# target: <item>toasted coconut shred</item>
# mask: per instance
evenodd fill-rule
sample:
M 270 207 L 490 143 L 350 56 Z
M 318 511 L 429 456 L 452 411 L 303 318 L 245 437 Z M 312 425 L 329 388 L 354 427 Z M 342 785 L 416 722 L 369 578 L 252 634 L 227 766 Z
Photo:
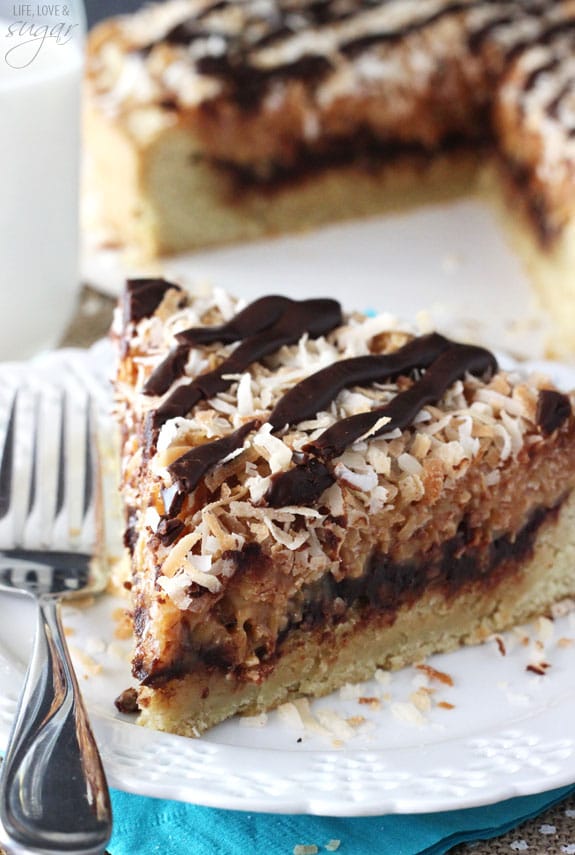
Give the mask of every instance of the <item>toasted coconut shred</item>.
M 157 529 L 163 490 L 175 490 L 167 465 L 198 444 L 223 437 L 255 416 L 264 423 L 207 475 L 200 503 L 191 496 L 183 535 L 170 546 L 158 545 L 156 558 L 162 570 L 149 583 L 160 597 L 167 597 L 181 610 L 190 608 L 192 588 L 216 596 L 236 567 L 224 555 L 254 541 L 271 554 L 276 544 L 297 555 L 294 573 L 303 585 L 337 566 L 323 548 L 321 536 L 327 520 L 346 518 L 348 527 L 364 528 L 371 514 L 387 514 L 406 541 L 411 535 L 412 507 L 425 500 L 428 504 L 466 475 L 473 463 L 486 462 L 485 486 L 496 483 L 507 462 L 540 438 L 534 425 L 535 395 L 518 372 L 498 375 L 487 384 L 471 376 L 454 383 L 437 406 L 424 407 L 412 427 L 373 437 L 372 430 L 330 463 L 336 482 L 324 492 L 316 507 L 269 508 L 264 497 L 274 476 L 292 467 L 292 456 L 336 421 L 391 401 L 398 391 L 396 383 L 344 389 L 327 409 L 311 419 L 273 434 L 265 419 L 279 399 L 295 383 L 337 360 L 369 354 L 374 337 L 392 351 L 415 334 L 385 313 L 373 319 L 350 314 L 342 327 L 327 336 L 312 340 L 307 335 L 236 377 L 227 391 L 197 404 L 190 416 L 169 419 L 160 430 L 156 450 L 149 464 L 148 511 L 141 525 Z M 126 383 L 125 417 L 129 420 L 131 408 L 140 418 L 159 405 L 159 399 L 141 394 L 142 385 L 176 342 L 175 333 L 193 325 L 223 323 L 242 306 L 221 292 L 202 288 L 190 308 L 176 310 L 167 324 L 155 317 L 138 323 L 130 343 L 139 372 L 136 390 Z M 234 344 L 192 348 L 186 369 L 191 373 L 216 368 L 234 349 Z M 137 470 L 139 462 L 127 446 L 124 471 Z M 168 393 L 190 377 L 177 379 Z M 128 484 L 125 499 L 130 505 L 130 488 Z M 162 305 L 160 314 L 169 312 L 169 305 Z

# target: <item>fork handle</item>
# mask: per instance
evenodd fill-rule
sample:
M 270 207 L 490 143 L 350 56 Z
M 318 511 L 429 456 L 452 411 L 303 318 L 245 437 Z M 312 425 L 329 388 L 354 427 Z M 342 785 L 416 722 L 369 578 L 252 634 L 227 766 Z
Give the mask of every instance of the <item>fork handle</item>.
M 0 818 L 13 853 L 25 852 L 52 855 L 102 855 L 111 834 L 111 810 L 108 789 L 100 757 L 86 713 L 63 633 L 58 599 L 45 595 L 38 597 L 38 622 L 32 655 L 2 768 L 0 783 Z

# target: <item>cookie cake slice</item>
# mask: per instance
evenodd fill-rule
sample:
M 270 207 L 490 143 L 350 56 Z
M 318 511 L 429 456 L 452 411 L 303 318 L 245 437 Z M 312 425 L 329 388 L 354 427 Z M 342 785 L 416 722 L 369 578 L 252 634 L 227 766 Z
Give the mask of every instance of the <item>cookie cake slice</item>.
M 236 713 L 257 713 L 296 697 L 324 695 L 347 682 L 368 679 L 378 667 L 398 668 L 434 653 L 473 643 L 550 609 L 555 602 L 575 593 L 575 401 L 543 379 L 500 370 L 494 356 L 483 348 L 454 342 L 436 333 L 416 336 L 386 316 L 345 315 L 335 300 L 264 297 L 246 306 L 218 289 L 190 293 L 162 279 L 129 280 L 114 326 L 119 352 L 115 405 L 122 436 L 122 489 L 126 512 L 126 544 L 131 554 L 135 648 L 132 671 L 138 680 L 141 724 L 193 737 Z

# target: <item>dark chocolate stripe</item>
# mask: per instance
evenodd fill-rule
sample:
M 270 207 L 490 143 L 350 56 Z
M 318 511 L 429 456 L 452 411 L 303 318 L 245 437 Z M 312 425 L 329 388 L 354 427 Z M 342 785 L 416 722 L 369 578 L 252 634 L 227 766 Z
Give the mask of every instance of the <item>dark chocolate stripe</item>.
M 390 380 L 406 372 L 410 372 L 417 368 L 426 368 L 443 352 L 452 346 L 452 342 L 437 333 L 415 338 L 393 353 L 382 355 L 372 355 L 339 361 L 313 374 L 296 385 L 282 397 L 270 415 L 269 421 L 274 430 L 312 418 L 325 409 L 336 397 L 341 390 L 349 386 Z
M 486 21 L 481 27 L 469 33 L 467 43 L 470 50 L 474 53 L 478 53 L 489 38 L 499 28 L 511 26 L 530 17 L 540 17 L 549 11 L 549 0 L 527 0 L 523 2 L 516 0 L 504 0 L 498 5 L 504 8 L 511 5 L 511 9 Z
M 492 35 L 494 31 L 502 27 L 508 26 L 517 22 L 519 16 L 516 11 L 515 13 L 505 14 L 495 17 L 476 30 L 470 33 L 467 40 L 469 50 L 474 53 L 478 53 L 487 39 Z
M 444 18 L 466 13 L 476 8 L 492 6 L 504 7 L 509 5 L 520 8 L 521 4 L 514 0 L 471 0 L 464 2 L 458 0 L 447 4 L 433 14 L 408 23 L 397 29 L 384 30 L 379 32 L 357 37 L 341 44 L 340 51 L 348 57 L 354 57 L 362 52 L 380 44 L 394 44 L 405 38 L 432 26 Z M 482 38 L 487 37 L 489 24 L 482 28 L 486 30 Z M 469 37 L 471 41 L 474 37 L 473 32 Z
M 541 77 L 546 74 L 557 69 L 560 64 L 558 57 L 553 57 L 552 59 L 533 69 L 527 77 L 523 85 L 523 91 L 528 92 L 534 88 Z
M 552 25 L 537 36 L 536 44 L 543 45 L 550 45 L 555 39 L 564 35 L 572 35 L 575 30 L 575 18 L 571 18 L 565 19 Z
M 435 156 L 451 154 L 455 157 L 487 146 L 491 141 L 487 113 L 485 119 L 475 127 L 471 127 L 456 133 L 446 133 L 438 142 L 422 141 L 407 141 L 392 137 L 382 139 L 366 129 L 358 130 L 354 133 L 325 141 L 319 149 L 301 147 L 294 149 L 289 161 L 270 163 L 264 172 L 254 164 L 239 164 L 219 159 L 210 159 L 206 161 L 213 168 L 223 173 L 239 199 L 248 190 L 256 190 L 258 194 L 267 193 L 268 197 L 285 186 L 292 188 L 295 182 L 300 182 L 317 175 L 320 170 L 353 166 L 363 173 L 378 172 L 382 167 L 408 163 L 415 169 L 427 169 Z
M 255 301 L 231 319 L 228 323 L 218 326 L 210 326 L 190 328 L 176 335 L 176 339 L 179 343 L 157 367 L 142 388 L 145 395 L 160 396 L 167 392 L 175 380 L 183 376 L 190 348 L 195 345 L 217 343 L 230 343 L 247 338 L 272 326 L 279 318 L 282 311 L 286 310 L 291 301 L 281 296 L 268 296 Z
M 473 0 L 472 3 L 459 2 L 451 3 L 431 15 L 409 23 L 397 29 L 386 30 L 357 37 L 341 44 L 340 51 L 345 55 L 352 58 L 375 46 L 396 43 L 407 37 L 428 27 L 445 17 L 463 12 L 475 5 L 483 5 L 486 0 Z
M 556 23 L 549 26 L 545 29 L 535 38 L 521 40 L 514 45 L 507 51 L 506 60 L 509 64 L 519 56 L 522 52 L 528 48 L 540 45 L 547 46 L 551 44 L 557 39 L 565 35 L 570 35 L 574 33 L 575 29 L 575 19 L 568 19 Z
M 147 317 L 151 317 L 159 306 L 167 292 L 171 289 L 182 291 L 181 287 L 160 278 L 140 278 L 127 280 L 123 303 L 123 316 L 124 324 L 131 322 L 136 323 Z
M 228 8 L 233 5 L 233 0 L 215 0 L 215 1 L 199 12 L 195 16 L 197 20 L 201 20 L 208 17 L 214 13 L 222 11 Z
M 175 380 L 184 375 L 189 353 L 189 348 L 182 345 L 178 345 L 170 351 L 168 355 L 157 367 L 150 376 L 144 385 L 142 390 L 145 395 L 159 396 L 167 392 Z
M 381 418 L 386 417 L 390 420 L 371 435 L 376 436 L 398 429 L 404 429 L 411 424 L 420 411 L 428 404 L 436 403 L 453 383 L 469 372 L 476 375 L 493 374 L 497 369 L 497 364 L 493 355 L 483 348 L 469 345 L 453 344 L 451 348 L 440 355 L 426 372 L 423 377 L 410 388 L 398 394 L 390 403 L 374 410 L 349 417 L 335 424 L 313 442 L 304 447 L 305 451 L 326 460 L 336 457 L 363 435 L 372 429 Z
M 227 43 L 229 40 L 225 33 L 208 30 L 203 24 L 199 23 L 200 17 L 188 19 L 176 25 L 165 34 L 162 40 L 169 44 L 180 46 L 189 46 L 199 40 L 207 40 L 213 35 L 220 37 Z M 148 45 L 148 49 L 154 45 L 153 44 Z
M 196 68 L 200 73 L 222 79 L 231 89 L 233 96 L 237 103 L 245 108 L 255 107 L 266 93 L 271 82 L 277 79 L 288 81 L 317 82 L 327 75 L 333 68 L 332 63 L 324 56 L 313 54 L 305 54 L 292 62 L 270 67 L 253 66 L 247 62 L 245 56 L 230 53 L 218 56 L 203 56 L 196 61 Z
M 149 414 L 146 429 L 147 441 L 150 448 L 162 425 L 171 418 L 186 415 L 200 400 L 209 398 L 229 388 L 234 381 L 223 377 L 244 372 L 249 366 L 276 351 L 283 346 L 296 343 L 305 332 L 313 338 L 326 334 L 342 323 L 341 306 L 337 301 L 329 299 L 312 299 L 301 301 L 288 301 L 284 311 L 271 326 L 243 341 L 231 355 L 216 369 L 199 376 L 191 383 L 178 386 L 157 409 Z
M 295 80 L 317 83 L 333 68 L 331 61 L 321 54 L 308 53 L 292 61 L 269 67 L 255 66 L 251 61 L 252 52 L 296 35 L 304 29 L 317 29 L 346 20 L 390 0 L 354 0 L 348 3 L 332 0 L 315 0 L 301 5 L 277 2 L 269 18 L 257 13 L 247 19 L 245 26 L 239 33 L 227 33 L 206 21 L 211 15 L 232 5 L 228 0 L 221 0 L 173 27 L 161 40 L 184 47 L 216 35 L 225 42 L 225 51 L 219 55 L 207 54 L 194 61 L 200 73 L 219 78 L 226 86 L 229 95 L 241 106 L 248 109 L 258 104 L 273 80 Z M 475 8 L 490 7 L 502 11 L 467 36 L 470 51 L 477 52 L 496 29 L 530 17 L 538 17 L 549 10 L 549 3 L 532 0 L 455 0 L 432 13 L 411 21 L 402 26 L 350 39 L 339 46 L 340 52 L 351 58 L 377 45 L 394 44 L 415 33 L 425 30 L 445 18 L 466 14 Z M 562 21 L 548 27 L 538 38 L 520 40 L 508 50 L 506 58 L 509 62 L 525 48 L 535 43 L 546 44 L 570 29 L 572 22 Z M 141 49 L 145 53 L 153 47 L 152 43 Z
M 549 116 L 556 119 L 559 118 L 559 111 L 563 101 L 575 87 L 575 77 L 566 82 L 555 97 L 548 103 L 546 110 Z
M 299 422 L 316 414 L 325 408 L 343 388 L 363 382 L 381 382 L 417 368 L 426 368 L 443 352 L 453 346 L 449 340 L 437 334 L 431 334 L 413 340 L 393 353 L 380 356 L 374 355 L 341 361 L 306 378 L 283 396 L 271 414 L 269 420 L 274 430 Z M 305 505 L 318 496 L 334 481 L 334 477 L 323 463 L 312 460 L 273 479 L 272 485 L 265 498 L 271 507 L 281 507 L 297 496 L 297 504 Z M 209 460 L 213 466 L 219 461 L 218 454 L 224 456 L 230 452 L 227 446 L 221 446 L 221 439 L 205 444 L 197 449 L 190 459 L 196 460 L 200 451 L 202 460 Z M 194 489 L 208 469 L 197 466 L 188 472 L 186 484 L 189 489 Z
M 538 397 L 536 415 L 536 422 L 544 435 L 549 435 L 559 428 L 572 414 L 572 410 L 570 400 L 566 395 L 554 390 L 540 390 Z
M 187 46 L 200 39 L 208 39 L 213 35 L 223 38 L 226 42 L 230 43 L 235 53 L 240 54 L 245 58 L 248 52 L 263 48 L 296 34 L 304 29 L 315 28 L 337 23 L 355 16 L 364 11 L 392 0 L 351 0 L 346 4 L 329 0 L 313 0 L 309 3 L 298 4 L 280 3 L 275 4 L 271 16 L 267 18 L 261 15 L 248 16 L 245 26 L 239 34 L 228 34 L 223 30 L 211 29 L 203 23 L 205 19 L 234 5 L 230 0 L 219 0 L 198 13 L 187 18 L 175 25 L 160 40 L 150 43 L 147 47 L 147 51 L 160 41 L 182 46 Z
M 304 451 L 315 455 L 326 461 L 341 454 L 345 449 L 375 425 L 382 417 L 387 416 L 390 420 L 371 436 L 376 436 L 398 428 L 403 429 L 410 425 L 424 406 L 438 401 L 453 382 L 463 377 L 467 372 L 481 375 L 497 371 L 497 362 L 490 352 L 478 347 L 451 343 L 449 349 L 442 352 L 427 370 L 424 376 L 409 389 L 399 394 L 388 404 L 383 407 L 342 420 L 326 431 L 316 440 L 304 447 Z M 329 470 L 325 467 L 315 480 L 317 486 L 315 492 L 310 487 L 309 461 L 294 467 L 286 472 L 275 476 L 266 496 L 268 503 L 275 507 L 301 504 L 300 497 L 304 495 L 308 504 L 316 502 L 328 485 Z
M 205 474 L 228 455 L 242 446 L 245 438 L 250 432 L 257 429 L 261 423 L 257 420 L 253 420 L 242 425 L 239 429 L 220 439 L 204 444 L 192 449 L 167 467 L 170 474 L 181 490 L 192 492 Z
M 268 328 L 278 321 L 282 313 L 286 311 L 293 301 L 283 296 L 272 295 L 260 298 L 251 303 L 225 324 L 218 326 L 207 326 L 190 328 L 177 334 L 176 338 L 181 344 L 192 345 L 203 345 L 217 343 L 230 343 L 244 339 Z
M 291 505 L 308 506 L 312 504 L 321 496 L 324 491 L 334 483 L 335 478 L 326 465 L 318 460 L 312 458 L 304 463 L 276 476 L 272 476 L 272 483 L 265 496 L 266 502 L 270 507 L 277 508 Z

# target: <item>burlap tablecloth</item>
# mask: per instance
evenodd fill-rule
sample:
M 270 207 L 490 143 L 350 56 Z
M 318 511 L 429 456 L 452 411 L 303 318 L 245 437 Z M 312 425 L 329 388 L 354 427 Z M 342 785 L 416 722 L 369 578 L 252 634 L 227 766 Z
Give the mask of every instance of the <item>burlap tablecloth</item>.
M 540 816 L 495 839 L 456 846 L 451 851 L 452 855 L 472 855 L 511 855 L 515 852 L 526 852 L 530 855 L 575 855 L 575 795 L 564 802 L 545 812 Z M 87 346 L 106 334 L 109 329 L 114 302 L 111 298 L 90 287 L 85 287 L 78 311 L 62 343 L 66 346 Z

